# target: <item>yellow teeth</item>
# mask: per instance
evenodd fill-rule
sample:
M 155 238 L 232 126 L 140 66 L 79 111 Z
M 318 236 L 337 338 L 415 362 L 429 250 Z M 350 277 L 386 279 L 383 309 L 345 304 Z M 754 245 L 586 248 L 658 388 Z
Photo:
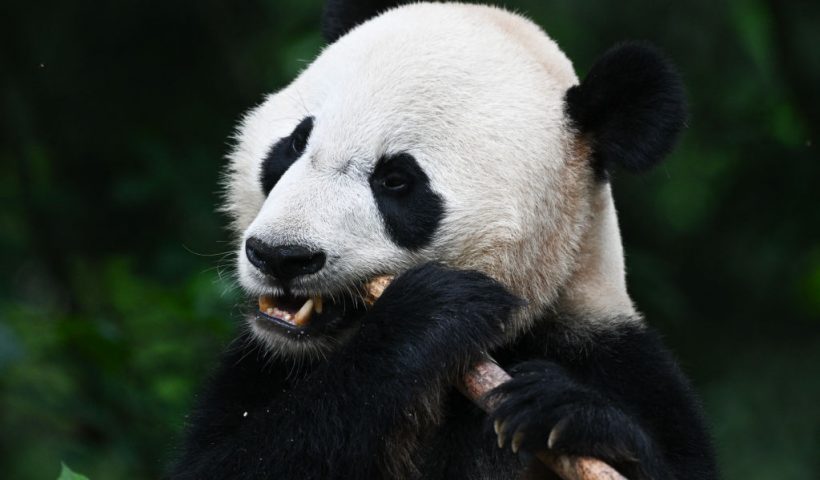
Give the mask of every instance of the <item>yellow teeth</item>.
M 258 298 L 258 302 L 259 310 L 268 314 L 270 314 L 275 307 L 275 302 L 273 297 L 269 295 L 263 295 Z
M 309 320 L 311 316 L 314 307 L 314 303 L 313 299 L 308 299 L 295 315 L 293 317 L 293 321 L 292 323 L 298 327 L 304 326 Z
M 321 296 L 316 296 L 312 298 L 313 302 L 313 307 L 315 311 L 317 314 L 321 314 L 323 305 Z
M 322 314 L 323 300 L 319 295 L 308 299 L 296 313 L 291 313 L 279 308 L 276 297 L 269 295 L 263 295 L 258 298 L 259 311 L 267 315 L 281 319 L 298 327 L 303 327 L 308 324 L 314 311 L 318 314 Z

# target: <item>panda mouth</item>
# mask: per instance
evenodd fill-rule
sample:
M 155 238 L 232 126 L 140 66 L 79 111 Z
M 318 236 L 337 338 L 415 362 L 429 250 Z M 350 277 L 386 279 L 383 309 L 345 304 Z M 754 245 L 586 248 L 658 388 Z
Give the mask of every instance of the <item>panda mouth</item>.
M 373 304 L 390 281 L 391 277 L 377 277 L 363 286 L 361 297 L 357 298 L 342 297 L 336 300 L 328 300 L 319 295 L 309 296 L 296 296 L 288 294 L 278 296 L 267 294 L 258 297 L 258 311 L 256 316 L 257 324 L 266 329 L 279 331 L 291 335 L 296 334 L 300 336 L 318 331 L 326 327 L 360 316 Z
M 340 296 L 331 298 L 319 296 L 271 295 L 267 294 L 258 297 L 258 310 L 255 316 L 255 322 L 258 327 L 271 332 L 281 334 L 295 340 L 306 340 L 313 336 L 334 331 L 345 328 L 353 323 L 366 310 L 366 306 L 358 299 Z
M 273 320 L 286 323 L 289 326 L 297 328 L 306 328 L 309 324 L 314 314 L 321 315 L 323 311 L 323 300 L 321 296 L 305 297 L 298 297 L 288 296 L 278 297 L 271 295 L 263 295 L 258 298 L 259 313 Z
M 273 330 L 290 335 L 296 335 L 300 336 L 317 331 L 331 323 L 336 323 L 345 317 L 345 306 L 326 301 L 320 296 L 314 296 L 308 297 L 287 295 L 281 296 L 263 295 L 258 298 L 258 310 L 256 318 L 258 325 L 267 330 Z

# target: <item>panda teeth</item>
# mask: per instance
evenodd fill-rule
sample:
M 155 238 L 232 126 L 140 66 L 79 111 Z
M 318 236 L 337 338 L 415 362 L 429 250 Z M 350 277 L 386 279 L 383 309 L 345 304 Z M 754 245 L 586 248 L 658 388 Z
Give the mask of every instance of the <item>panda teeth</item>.
M 312 296 L 314 310 L 317 314 L 321 314 L 322 312 L 323 305 L 323 301 L 321 296 L 314 296 L 313 298 Z
M 258 298 L 259 311 L 269 316 L 281 319 L 298 327 L 304 327 L 309 321 L 314 311 L 318 314 L 322 314 L 323 304 L 323 299 L 319 296 L 314 296 L 307 299 L 297 312 L 293 313 L 279 308 L 276 297 L 269 295 L 263 295 Z
M 313 311 L 314 307 L 314 300 L 311 298 L 309 298 L 292 318 L 292 323 L 299 327 L 304 326 L 309 320 Z M 288 321 L 291 322 L 291 318 L 287 318 Z
M 274 297 L 270 295 L 263 295 L 258 298 L 258 306 L 260 311 L 270 315 L 276 307 L 276 303 Z

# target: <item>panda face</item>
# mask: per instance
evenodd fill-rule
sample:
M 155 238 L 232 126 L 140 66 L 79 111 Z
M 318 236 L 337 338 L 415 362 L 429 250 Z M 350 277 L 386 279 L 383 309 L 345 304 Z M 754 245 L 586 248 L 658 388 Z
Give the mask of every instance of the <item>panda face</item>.
M 270 96 L 242 120 L 228 173 L 226 210 L 231 214 L 238 237 L 238 268 L 240 283 L 251 297 L 259 297 L 263 315 L 249 319 L 254 332 L 281 353 L 314 352 L 330 348 L 351 331 L 364 309 L 358 299 L 363 283 L 377 275 L 399 273 L 422 262 L 437 261 L 453 267 L 477 269 L 493 276 L 529 302 L 530 307 L 515 320 L 521 327 L 553 301 L 559 287 L 569 275 L 585 218 L 593 172 L 578 148 L 564 108 L 564 92 L 577 81 L 567 57 L 538 28 L 519 17 L 494 8 L 462 5 L 420 4 L 396 9 L 364 24 L 328 47 L 290 86 Z M 309 305 L 312 318 L 305 324 L 299 310 Z

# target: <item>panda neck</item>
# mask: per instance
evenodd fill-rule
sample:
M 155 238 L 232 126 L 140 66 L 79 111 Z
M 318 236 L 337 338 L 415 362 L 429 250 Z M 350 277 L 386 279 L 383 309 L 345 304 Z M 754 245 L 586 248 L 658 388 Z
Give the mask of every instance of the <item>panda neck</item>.
M 555 306 L 558 314 L 575 317 L 596 318 L 619 316 L 625 318 L 636 318 L 636 312 L 631 299 L 627 293 L 623 250 L 617 216 L 611 192 L 610 183 L 598 183 L 590 205 L 589 225 L 582 240 L 574 271 L 563 289 Z

